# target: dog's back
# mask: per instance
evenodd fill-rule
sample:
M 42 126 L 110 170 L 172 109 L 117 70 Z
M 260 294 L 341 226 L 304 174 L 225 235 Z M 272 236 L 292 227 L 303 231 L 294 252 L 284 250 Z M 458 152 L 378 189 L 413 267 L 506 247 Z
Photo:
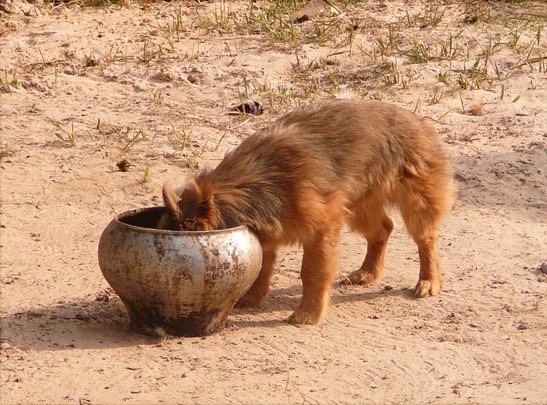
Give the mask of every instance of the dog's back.
M 452 196 L 452 168 L 433 127 L 412 113 L 392 105 L 370 101 L 353 101 L 339 100 L 315 104 L 297 109 L 279 119 L 272 125 L 244 140 L 240 146 L 229 154 L 209 176 L 238 190 L 252 188 L 253 200 L 260 200 L 260 194 L 291 195 L 292 190 L 303 185 L 312 186 L 325 195 L 341 191 L 347 208 L 369 193 L 381 194 L 386 201 L 397 204 L 404 195 L 409 182 L 416 182 L 419 178 L 436 179 L 434 187 L 442 187 L 449 207 Z M 283 207 L 280 200 L 276 206 L 279 214 Z

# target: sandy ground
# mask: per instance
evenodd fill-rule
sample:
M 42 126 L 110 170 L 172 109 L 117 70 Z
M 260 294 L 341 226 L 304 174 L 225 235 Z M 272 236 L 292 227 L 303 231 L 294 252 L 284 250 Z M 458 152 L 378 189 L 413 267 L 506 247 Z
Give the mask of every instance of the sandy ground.
M 0 398 L 2 403 L 506 403 L 547 404 L 547 269 L 540 266 L 547 261 L 547 9 L 545 2 L 455 1 L 356 1 L 291 28 L 265 13 L 271 2 L 245 2 L 167 3 L 103 7 L 51 6 L 0 0 L 1 352 Z M 446 289 L 439 297 L 416 300 L 411 295 L 418 273 L 417 251 L 396 213 L 384 276 L 376 287 L 334 286 L 327 320 L 319 327 L 295 327 L 284 322 L 301 297 L 299 249 L 288 249 L 279 262 L 268 301 L 258 310 L 234 310 L 224 332 L 205 338 L 153 338 L 131 332 L 123 306 L 102 277 L 97 261 L 98 237 L 114 215 L 127 209 L 161 204 L 161 185 L 169 176 L 184 179 L 199 168 L 211 167 L 246 136 L 297 105 L 336 96 L 378 99 L 403 106 L 431 119 L 453 158 L 459 191 L 456 206 L 441 229 L 440 246 Z M 341 248 L 340 278 L 361 265 L 366 241 L 345 232 Z M 261 116 L 227 115 L 230 105 L 248 97 L 262 102 L 266 112 Z M 125 173 L 115 163 L 125 158 L 131 165 Z M 266 17 L 265 24 L 249 19 L 250 15 Z

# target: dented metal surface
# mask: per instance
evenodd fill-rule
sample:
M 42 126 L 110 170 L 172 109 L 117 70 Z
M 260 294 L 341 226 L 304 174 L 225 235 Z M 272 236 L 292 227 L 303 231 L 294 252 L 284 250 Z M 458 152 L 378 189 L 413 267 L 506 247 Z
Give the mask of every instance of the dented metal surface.
M 237 300 L 248 290 L 259 274 L 262 257 L 261 246 L 255 234 L 246 226 L 231 229 L 207 232 L 180 232 L 153 229 L 164 207 L 155 207 L 128 211 L 117 216 L 104 230 L 99 243 L 99 264 L 104 277 L 123 301 L 130 317 L 132 328 L 143 333 L 151 333 L 159 327 L 171 334 L 179 336 L 199 336 L 213 333 L 222 329 L 228 316 Z

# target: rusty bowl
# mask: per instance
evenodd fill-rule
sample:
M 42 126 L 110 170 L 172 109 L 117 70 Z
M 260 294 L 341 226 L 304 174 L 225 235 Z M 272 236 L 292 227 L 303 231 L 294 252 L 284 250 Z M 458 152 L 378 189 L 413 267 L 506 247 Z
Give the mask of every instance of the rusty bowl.
M 105 229 L 100 239 L 98 251 L 100 268 L 105 278 L 124 303 L 133 329 L 139 332 L 149 334 L 165 332 L 177 336 L 201 336 L 218 332 L 224 328 L 226 319 L 236 302 L 250 287 L 257 277 L 261 267 L 262 251 L 258 238 L 248 226 L 215 231 L 189 232 L 160 230 L 154 229 L 164 210 L 163 206 L 127 211 L 116 216 Z

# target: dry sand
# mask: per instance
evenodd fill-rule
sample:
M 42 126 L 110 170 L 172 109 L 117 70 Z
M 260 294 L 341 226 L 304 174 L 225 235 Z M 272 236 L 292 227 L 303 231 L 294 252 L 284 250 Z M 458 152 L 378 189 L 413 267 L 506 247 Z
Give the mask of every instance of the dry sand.
M 264 24 L 248 22 L 250 2 L 158 3 L 103 7 L 56 6 L 0 0 L 1 352 L 0 398 L 2 403 L 502 403 L 546 404 L 547 400 L 547 271 L 540 268 L 547 259 L 547 5 L 543 1 L 510 3 L 501 1 L 351 1 L 349 7 L 288 28 L 271 18 Z M 453 157 L 459 191 L 456 206 L 441 229 L 440 250 L 446 286 L 441 296 L 417 300 L 411 294 L 418 275 L 417 253 L 398 216 L 389 247 L 385 274 L 376 287 L 334 286 L 327 320 L 319 327 L 295 327 L 284 322 L 301 297 L 299 249 L 288 249 L 279 262 L 268 301 L 259 310 L 234 310 L 223 333 L 204 338 L 153 338 L 131 332 L 121 301 L 109 289 L 97 265 L 97 244 L 101 232 L 116 213 L 132 208 L 161 204 L 161 185 L 169 176 L 184 179 L 199 168 L 212 167 L 243 138 L 296 105 L 334 96 L 372 98 L 394 103 L 430 118 Z M 360 266 L 365 250 L 365 240 L 345 232 L 341 248 L 340 278 Z M 262 102 L 266 112 L 260 116 L 227 115 L 230 105 L 247 96 Z M 269 2 L 257 1 L 251 13 L 264 14 Z M 121 173 L 115 164 L 124 157 L 132 165 Z

